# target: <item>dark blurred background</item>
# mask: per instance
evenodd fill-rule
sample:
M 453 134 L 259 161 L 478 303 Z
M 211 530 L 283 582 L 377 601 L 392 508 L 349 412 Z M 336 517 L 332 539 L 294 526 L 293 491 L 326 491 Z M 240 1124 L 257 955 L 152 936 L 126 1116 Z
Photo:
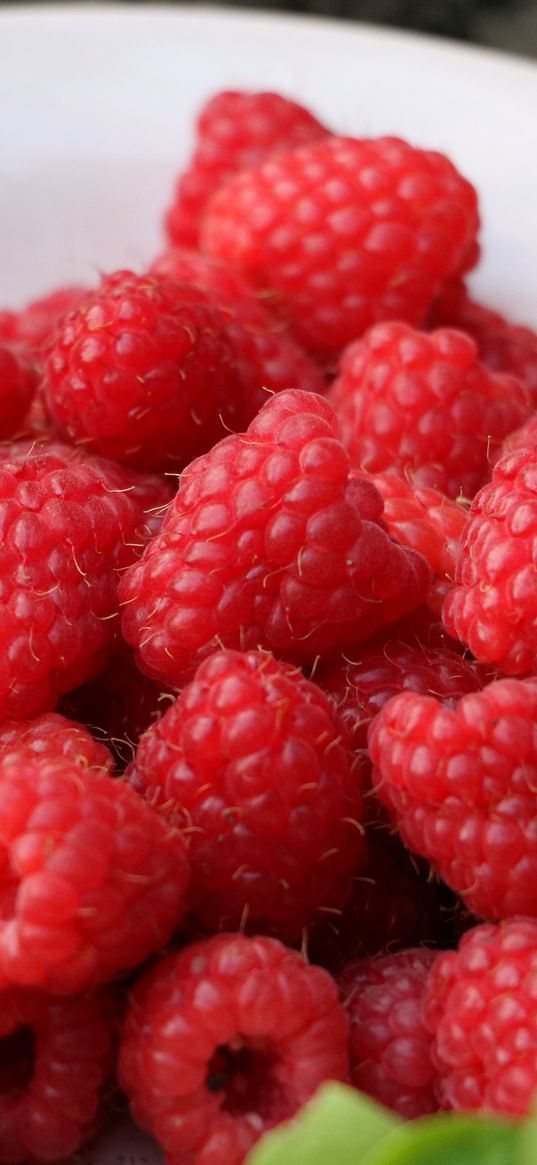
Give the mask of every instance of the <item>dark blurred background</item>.
M 337 16 L 430 33 L 484 45 L 506 51 L 537 57 L 537 0 L 247 0 L 246 5 L 240 0 L 228 0 L 236 6 L 275 8 Z
M 227 3 L 236 7 L 274 9 L 320 14 L 423 32 L 537 58 L 537 0 L 208 0 L 217 3 Z M 0 0 L 0 6 L 7 0 Z

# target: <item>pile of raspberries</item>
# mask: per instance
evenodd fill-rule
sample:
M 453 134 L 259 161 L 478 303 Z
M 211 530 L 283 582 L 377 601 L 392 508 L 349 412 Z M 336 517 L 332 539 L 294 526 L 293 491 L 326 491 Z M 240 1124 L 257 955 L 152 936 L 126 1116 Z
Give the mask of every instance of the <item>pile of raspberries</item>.
M 147 270 L 108 272 L 97 288 L 65 287 L 0 320 L 0 1161 L 8 1165 L 61 1161 L 76 1153 L 126 1097 L 135 1119 L 158 1139 L 169 1165 L 240 1165 L 262 1133 L 294 1114 L 325 1080 L 347 1081 L 410 1120 L 443 1109 L 528 1114 L 537 1097 L 537 335 L 471 300 L 464 281 L 479 256 L 477 192 L 444 155 L 392 138 L 361 140 L 334 134 L 305 109 L 276 93 L 222 92 L 199 115 L 195 149 L 165 218 L 166 247 Z

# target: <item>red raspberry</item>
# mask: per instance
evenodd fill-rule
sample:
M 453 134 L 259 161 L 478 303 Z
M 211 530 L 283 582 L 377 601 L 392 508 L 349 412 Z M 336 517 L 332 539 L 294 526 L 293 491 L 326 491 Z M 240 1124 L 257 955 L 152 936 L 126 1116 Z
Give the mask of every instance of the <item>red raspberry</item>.
M 533 1111 L 537 1092 L 537 1036 L 535 990 L 537 967 L 537 921 L 532 918 L 510 918 L 497 925 L 479 925 L 463 936 L 458 950 L 440 954 L 430 972 L 424 995 L 423 1019 L 432 1037 L 432 1058 L 437 1073 L 436 1092 L 443 1108 L 491 1110 L 516 1116 L 529 1115 Z
M 227 438 L 188 468 L 165 520 L 161 535 L 152 541 L 138 568 L 125 572 L 121 586 L 124 637 L 137 649 L 143 667 L 149 674 L 177 687 L 190 676 L 199 662 L 220 646 L 247 650 L 262 647 L 298 660 L 310 660 L 331 646 L 366 635 L 421 603 L 430 578 L 423 558 L 392 541 L 379 521 L 382 508 L 381 497 L 369 481 L 349 481 L 347 456 L 337 436 L 335 416 L 329 404 L 318 395 L 295 392 L 280 393 L 266 404 L 245 434 Z
M 278 662 L 268 653 L 222 651 L 205 661 L 177 701 L 141 739 L 131 773 L 133 784 L 176 825 L 183 829 L 192 869 L 191 900 L 196 915 L 211 931 L 237 929 L 243 920 L 251 931 L 267 930 L 294 942 L 318 911 L 340 908 L 350 891 L 352 874 L 360 864 L 363 848 L 362 805 L 359 789 L 359 771 L 353 771 L 342 724 L 327 697 L 295 668 Z
M 102 668 L 116 634 L 118 572 L 134 561 L 145 543 L 140 507 L 130 493 L 131 486 L 120 468 L 89 459 L 68 463 L 56 446 L 24 454 L 22 443 L 20 456 L 13 456 L 14 445 L 7 450 L 12 456 L 0 461 L 0 522 L 3 539 L 0 551 L 0 590 L 2 601 L 0 616 L 0 718 L 26 718 L 52 707 L 60 694 L 92 677 Z
M 175 248 L 153 263 L 152 272 L 173 278 L 178 282 L 191 283 L 205 291 L 217 307 L 226 313 L 228 320 L 228 333 L 244 363 L 243 376 L 244 383 L 243 414 L 246 425 L 267 400 L 267 393 L 275 393 L 289 388 L 324 393 L 326 384 L 320 369 L 306 353 L 264 309 L 250 287 L 237 272 L 198 253 Z
M 21 427 L 30 406 L 36 385 L 36 374 L 28 360 L 17 350 L 16 346 L 0 342 L 0 440 L 10 437 Z
M 14 752 L 18 756 L 26 753 L 30 759 L 41 761 L 65 760 L 84 773 L 94 770 L 112 773 L 114 765 L 112 756 L 105 745 L 96 741 L 82 725 L 54 712 L 37 717 L 31 721 L 4 721 L 0 726 L 0 762 L 7 755 Z
M 455 281 L 446 285 L 438 299 L 433 303 L 428 318 L 428 326 L 435 327 L 444 326 L 456 328 L 467 333 L 477 344 L 480 360 L 493 371 L 512 374 L 522 382 L 533 408 L 537 408 L 537 334 L 529 328 L 511 323 L 500 314 L 471 300 L 462 281 Z
M 456 572 L 456 567 L 460 553 L 462 535 L 468 515 L 468 508 L 461 499 L 453 501 L 435 489 L 416 487 L 393 473 L 388 472 L 381 474 L 375 474 L 373 480 L 384 501 L 383 519 L 392 536 L 404 545 L 421 552 L 431 568 L 432 582 L 427 598 L 428 606 L 440 616 L 445 595 L 453 588 Z
M 123 270 L 104 278 L 100 288 L 64 318 L 51 344 L 46 362 L 45 393 L 50 416 L 66 439 L 116 459 L 149 469 L 162 469 L 170 462 L 178 466 L 209 447 L 239 418 L 241 387 L 237 355 L 226 331 L 226 318 L 199 289 L 149 275 L 139 276 Z
M 352 746 L 357 751 L 367 750 L 369 727 L 373 719 L 391 698 L 404 691 L 434 696 L 444 703 L 453 704 L 463 695 L 479 690 L 492 676 L 483 666 L 444 647 L 427 648 L 418 644 L 413 646 L 390 636 L 389 628 L 380 642 L 352 647 L 340 655 L 322 663 L 315 673 L 316 682 L 336 703 L 338 711 L 348 730 Z
M 69 993 L 110 978 L 120 970 L 135 966 L 169 939 L 182 911 L 188 878 L 188 864 L 180 835 L 164 822 L 127 784 L 74 762 L 47 754 L 35 759 L 25 749 L 13 750 L 0 758 L 0 981 L 37 986 L 47 990 Z
M 314 352 L 330 354 L 353 340 L 373 323 L 397 317 L 419 325 L 435 293 L 447 278 L 476 261 L 477 199 L 472 187 L 441 154 L 419 150 L 395 138 L 362 141 L 349 138 L 328 137 L 323 140 L 268 161 L 231 179 L 211 200 L 201 232 L 202 250 L 240 270 L 259 291 L 277 296 L 280 315 L 289 322 L 297 339 Z
M 12 337 L 35 355 L 41 353 L 58 323 L 65 314 L 78 306 L 89 293 L 88 289 L 74 285 L 59 288 L 29 303 L 19 312 L 13 314 L 13 322 L 11 328 Z
M 0 993 L 0 1161 L 14 1165 L 63 1160 L 75 1153 L 93 1129 L 99 1110 L 100 1095 L 111 1065 L 112 1023 L 110 1002 L 104 993 L 90 993 L 65 999 L 56 999 L 28 989 L 10 989 Z
M 537 415 L 534 414 L 518 429 L 510 433 L 506 438 L 503 444 L 503 452 L 508 453 L 520 449 L 526 449 L 537 450 Z
M 123 643 L 113 653 L 106 666 L 96 679 L 67 694 L 62 700 L 61 709 L 64 714 L 86 726 L 98 741 L 105 741 L 112 752 L 120 769 L 124 769 L 133 759 L 138 741 L 147 728 L 165 712 L 173 695 L 162 691 L 161 686 L 147 677 L 138 669 L 132 652 Z
M 454 709 L 429 696 L 405 692 L 389 700 L 372 725 L 368 739 L 378 797 L 389 807 L 406 846 L 432 862 L 447 885 L 460 894 L 471 911 L 484 918 L 497 919 L 520 913 L 537 916 L 537 805 L 535 795 L 537 780 L 537 681 L 499 680 L 476 692 L 463 696 Z
M 372 828 L 368 831 L 366 859 L 362 869 L 354 876 L 352 894 L 339 914 L 331 913 L 313 933 L 308 944 L 309 960 L 338 971 L 348 961 L 434 940 L 439 938 L 439 913 L 449 913 L 449 906 L 444 907 L 438 887 L 394 835 L 381 834 Z M 444 929 L 448 930 L 449 921 L 446 917 Z
M 514 378 L 490 373 L 478 360 L 474 342 L 461 333 L 443 329 L 426 335 L 398 322 L 379 325 L 344 352 L 339 376 L 331 388 L 330 399 L 336 410 L 343 437 L 353 465 L 370 473 L 395 472 L 420 487 L 434 488 L 455 499 L 460 493 L 470 498 L 490 476 L 490 464 L 504 437 L 523 422 L 529 412 L 522 386 Z
M 448 631 L 466 643 L 477 658 L 496 665 L 509 675 L 522 675 L 536 671 L 537 645 L 537 592 L 535 586 L 534 544 L 537 531 L 537 450 L 523 448 L 503 457 L 494 468 L 491 483 L 483 488 L 473 502 L 463 537 L 457 576 L 458 585 L 448 594 L 444 606 L 444 618 Z
M 291 1116 L 326 1079 L 345 1080 L 348 1071 L 347 1022 L 331 977 L 320 968 L 307 965 L 300 955 L 273 939 L 225 934 L 193 945 L 159 965 L 137 985 L 124 1031 L 120 1057 L 120 1080 L 129 1097 L 135 1119 L 152 1131 L 172 1165 L 240 1165 L 254 1142 L 268 1129 Z
M 437 1111 L 439 1107 L 433 1088 L 435 1074 L 431 1057 L 431 1039 L 422 1019 L 422 1003 L 428 975 L 437 957 L 437 952 L 417 947 L 373 959 L 364 959 L 348 964 L 338 977 L 341 996 L 350 1021 L 350 1045 L 351 1079 L 354 1086 L 407 1119 L 414 1119 Z
M 238 171 L 261 162 L 272 153 L 291 149 L 327 135 L 329 131 L 305 108 L 277 93 L 259 92 L 224 91 L 216 94 L 203 107 L 196 122 L 197 140 L 191 161 L 186 171 L 178 179 L 174 201 L 167 213 L 165 223 L 168 236 L 174 244 L 196 247 L 199 239 L 199 225 L 207 204 L 215 192 Z

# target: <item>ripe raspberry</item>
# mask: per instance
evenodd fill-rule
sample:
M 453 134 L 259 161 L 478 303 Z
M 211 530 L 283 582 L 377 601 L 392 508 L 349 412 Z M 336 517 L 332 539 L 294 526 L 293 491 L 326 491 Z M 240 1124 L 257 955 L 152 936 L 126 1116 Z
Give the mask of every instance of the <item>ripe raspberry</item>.
M 182 913 L 189 868 L 180 835 L 165 823 L 128 785 L 90 768 L 47 754 L 35 759 L 24 749 L 14 749 L 0 759 L 0 979 L 7 983 L 37 986 L 49 991 L 70 993 L 107 979 L 124 969 L 135 966 L 168 940 Z
M 31 404 L 36 385 L 36 374 L 29 361 L 17 350 L 16 346 L 0 342 L 0 440 L 10 437 L 20 428 Z
M 533 1110 L 537 1093 L 537 1037 L 535 991 L 537 967 L 537 920 L 520 916 L 495 925 L 479 925 L 463 936 L 458 950 L 441 953 L 430 971 L 423 1002 L 423 1020 L 432 1037 L 432 1058 L 437 1073 L 436 1092 L 442 1108 L 492 1110 L 517 1116 L 528 1115 Z
M 503 442 L 503 452 L 508 453 L 520 449 L 524 449 L 537 450 L 537 415 L 534 414 L 518 429 L 510 433 Z
M 462 695 L 479 690 L 493 676 L 485 667 L 444 647 L 427 648 L 417 644 L 412 646 L 391 636 L 389 628 L 379 642 L 352 647 L 340 655 L 327 660 L 315 671 L 315 678 L 320 687 L 331 696 L 347 729 L 353 749 L 360 752 L 367 750 L 369 726 L 374 718 L 391 698 L 404 691 L 433 696 L 452 707 Z
M 429 573 L 422 557 L 392 541 L 380 523 L 381 497 L 369 481 L 348 481 L 348 457 L 338 439 L 334 411 L 322 397 L 297 391 L 278 394 L 266 404 L 245 434 L 227 438 L 188 468 L 165 520 L 161 535 L 152 541 L 138 567 L 125 573 L 121 586 L 124 636 L 135 647 L 145 672 L 177 687 L 191 675 L 200 661 L 221 646 L 247 650 L 263 647 L 296 660 L 310 660 L 329 647 L 368 635 L 420 603 L 429 584 Z
M 0 517 L 2 544 L 0 551 L 0 590 L 2 601 L 0 616 L 0 719 L 26 718 L 53 707 L 58 695 L 99 673 L 116 635 L 118 572 L 134 561 L 144 544 L 140 507 L 130 493 L 129 483 L 119 468 L 91 460 L 69 463 L 57 447 L 26 452 L 22 443 L 19 456 L 13 456 L 15 445 L 7 449 L 8 457 L 0 462 Z
M 434 488 L 454 499 L 461 493 L 470 498 L 490 476 L 490 464 L 504 437 L 523 422 L 529 412 L 522 386 L 513 378 L 488 372 L 478 360 L 475 344 L 461 333 L 443 329 L 425 335 L 401 323 L 385 323 L 371 330 L 363 339 L 350 346 L 343 355 L 340 374 L 328 394 L 339 418 L 343 439 L 354 465 L 373 474 L 393 471 L 419 487 Z
M 351 1079 L 354 1086 L 407 1119 L 414 1119 L 437 1111 L 439 1107 L 433 1088 L 435 1074 L 431 1057 L 431 1039 L 422 1019 L 422 1003 L 428 975 L 437 957 L 436 951 L 416 948 L 374 959 L 364 959 L 348 964 L 338 976 L 341 997 L 350 1021 L 350 1045 Z
M 56 999 L 28 989 L 10 989 L 0 993 L 0 1161 L 14 1165 L 61 1160 L 76 1152 L 94 1126 L 99 1110 L 100 1096 L 111 1065 L 112 1025 L 111 1002 L 102 991 L 64 999 Z
M 55 760 L 65 760 L 85 774 L 88 770 L 113 773 L 113 759 L 107 747 L 94 739 L 82 725 L 54 712 L 37 717 L 31 721 L 4 721 L 0 726 L 0 764 L 5 756 L 14 753 L 18 756 L 24 754 L 34 760 L 51 762 Z
M 477 201 L 474 189 L 441 154 L 419 150 L 395 138 L 362 141 L 349 138 L 330 137 L 268 161 L 231 179 L 209 204 L 201 233 L 202 250 L 240 270 L 260 292 L 277 296 L 279 314 L 288 321 L 297 339 L 314 352 L 329 354 L 342 348 L 374 323 L 397 317 L 419 325 L 435 293 L 447 278 L 472 264 L 476 259 Z
M 213 96 L 201 110 L 196 123 L 197 138 L 194 152 L 187 170 L 179 176 L 173 203 L 166 215 L 165 224 L 168 236 L 174 244 L 197 247 L 199 239 L 199 225 L 207 204 L 216 190 L 226 183 L 236 172 L 261 162 L 272 153 L 291 149 L 325 136 L 329 133 L 308 110 L 277 93 L 259 92 L 223 91 Z
M 199 287 L 209 295 L 213 303 L 227 315 L 228 332 L 242 361 L 243 395 L 243 420 L 247 425 L 267 400 L 267 394 L 290 388 L 321 393 L 325 392 L 326 384 L 320 369 L 306 353 L 264 309 L 250 287 L 237 272 L 198 253 L 176 248 L 165 254 L 154 263 L 151 270 L 157 275 L 162 274 L 180 282 L 191 283 Z
M 221 651 L 205 661 L 176 701 L 141 739 L 130 775 L 135 787 L 173 823 L 184 831 L 192 870 L 191 901 L 196 917 L 212 931 L 237 929 L 243 920 L 252 932 L 268 931 L 294 942 L 318 911 L 340 908 L 350 891 L 352 873 L 359 867 L 363 849 L 362 807 L 358 765 L 352 765 L 343 727 L 328 698 L 293 666 L 277 662 L 269 653 Z
M 537 806 L 535 796 L 537 777 L 537 682 L 499 679 L 478 692 L 463 696 L 453 709 L 429 696 L 405 692 L 388 701 L 370 728 L 369 743 L 377 795 L 390 809 L 405 845 L 432 862 L 445 882 L 460 895 L 473 913 L 484 918 L 499 919 L 520 913 L 537 916 Z
M 462 534 L 468 515 L 468 508 L 461 499 L 453 501 L 437 490 L 417 487 L 391 472 L 375 474 L 373 480 L 384 501 L 383 519 L 392 536 L 405 545 L 420 552 L 426 559 L 431 570 L 432 580 L 427 599 L 428 605 L 436 614 L 441 615 L 444 598 L 454 584 L 458 559 L 460 554 Z
M 239 417 L 241 386 L 234 348 L 226 332 L 226 319 L 199 289 L 149 275 L 139 276 L 121 270 L 103 279 L 101 287 L 64 318 L 51 344 L 46 361 L 45 396 L 50 415 L 65 438 L 107 456 L 145 468 L 161 470 L 170 462 L 177 467 L 211 446 Z
M 448 930 L 449 919 L 443 920 L 450 907 L 442 901 L 448 897 L 442 886 L 442 895 L 437 885 L 396 837 L 370 828 L 367 837 L 366 860 L 361 870 L 354 876 L 352 893 L 341 912 L 328 915 L 308 938 L 308 955 L 310 960 L 335 971 L 351 960 L 396 950 L 423 942 L 437 941 L 442 930 Z
M 88 294 L 88 289 L 74 285 L 59 288 L 36 300 L 29 303 L 18 313 L 10 313 L 13 317 L 11 328 L 11 338 L 17 341 L 36 357 L 40 355 L 58 323 L 65 314 L 79 305 Z
M 523 448 L 503 457 L 494 468 L 491 483 L 483 488 L 473 502 L 463 537 L 457 576 L 458 585 L 448 594 L 444 606 L 444 618 L 448 631 L 466 643 L 477 659 L 496 665 L 509 675 L 522 675 L 535 672 L 537 653 L 537 593 L 535 585 L 534 545 L 537 532 L 537 450 Z
M 331 977 L 320 968 L 307 965 L 299 955 L 273 939 L 224 934 L 196 944 L 165 960 L 137 985 L 124 1031 L 120 1057 L 120 1080 L 129 1097 L 135 1119 L 154 1134 L 172 1165 L 240 1165 L 254 1142 L 268 1129 L 293 1115 L 325 1079 L 345 1080 L 348 1071 L 347 1022 Z
M 537 408 L 537 334 L 529 328 L 511 323 L 500 314 L 471 300 L 462 281 L 455 281 L 446 285 L 441 294 L 431 307 L 427 322 L 430 327 L 448 326 L 465 332 L 475 341 L 481 361 L 494 372 L 504 372 L 515 376 L 522 382 L 533 409 Z
M 97 678 L 69 693 L 62 699 L 61 708 L 63 714 L 85 726 L 98 741 L 104 741 L 113 753 L 118 766 L 121 770 L 132 761 L 138 741 L 147 728 L 165 712 L 173 695 L 162 691 L 161 686 L 147 677 L 138 669 L 132 652 L 123 644 L 119 644 L 104 669 Z

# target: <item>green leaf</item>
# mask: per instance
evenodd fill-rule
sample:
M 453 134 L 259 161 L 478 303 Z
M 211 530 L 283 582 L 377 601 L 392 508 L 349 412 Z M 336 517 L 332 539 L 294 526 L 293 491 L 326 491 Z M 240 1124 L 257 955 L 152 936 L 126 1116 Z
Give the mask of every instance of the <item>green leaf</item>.
M 371 1148 L 399 1126 L 399 1118 L 354 1089 L 334 1083 L 328 1083 L 321 1088 L 314 1097 L 294 1118 L 263 1137 L 248 1156 L 246 1165 L 326 1165 L 330 1161 L 336 1165 L 358 1165 Z
M 516 1165 L 536 1165 L 537 1161 L 537 1111 L 534 1111 L 532 1115 L 521 1125 L 520 1132 L 520 1142 Z
M 500 1119 L 458 1114 L 443 1114 L 408 1123 L 385 1138 L 368 1153 L 356 1160 L 355 1165 L 521 1165 L 518 1152 L 520 1144 L 520 1126 Z M 529 1160 L 523 1165 L 536 1165 L 536 1156 Z

